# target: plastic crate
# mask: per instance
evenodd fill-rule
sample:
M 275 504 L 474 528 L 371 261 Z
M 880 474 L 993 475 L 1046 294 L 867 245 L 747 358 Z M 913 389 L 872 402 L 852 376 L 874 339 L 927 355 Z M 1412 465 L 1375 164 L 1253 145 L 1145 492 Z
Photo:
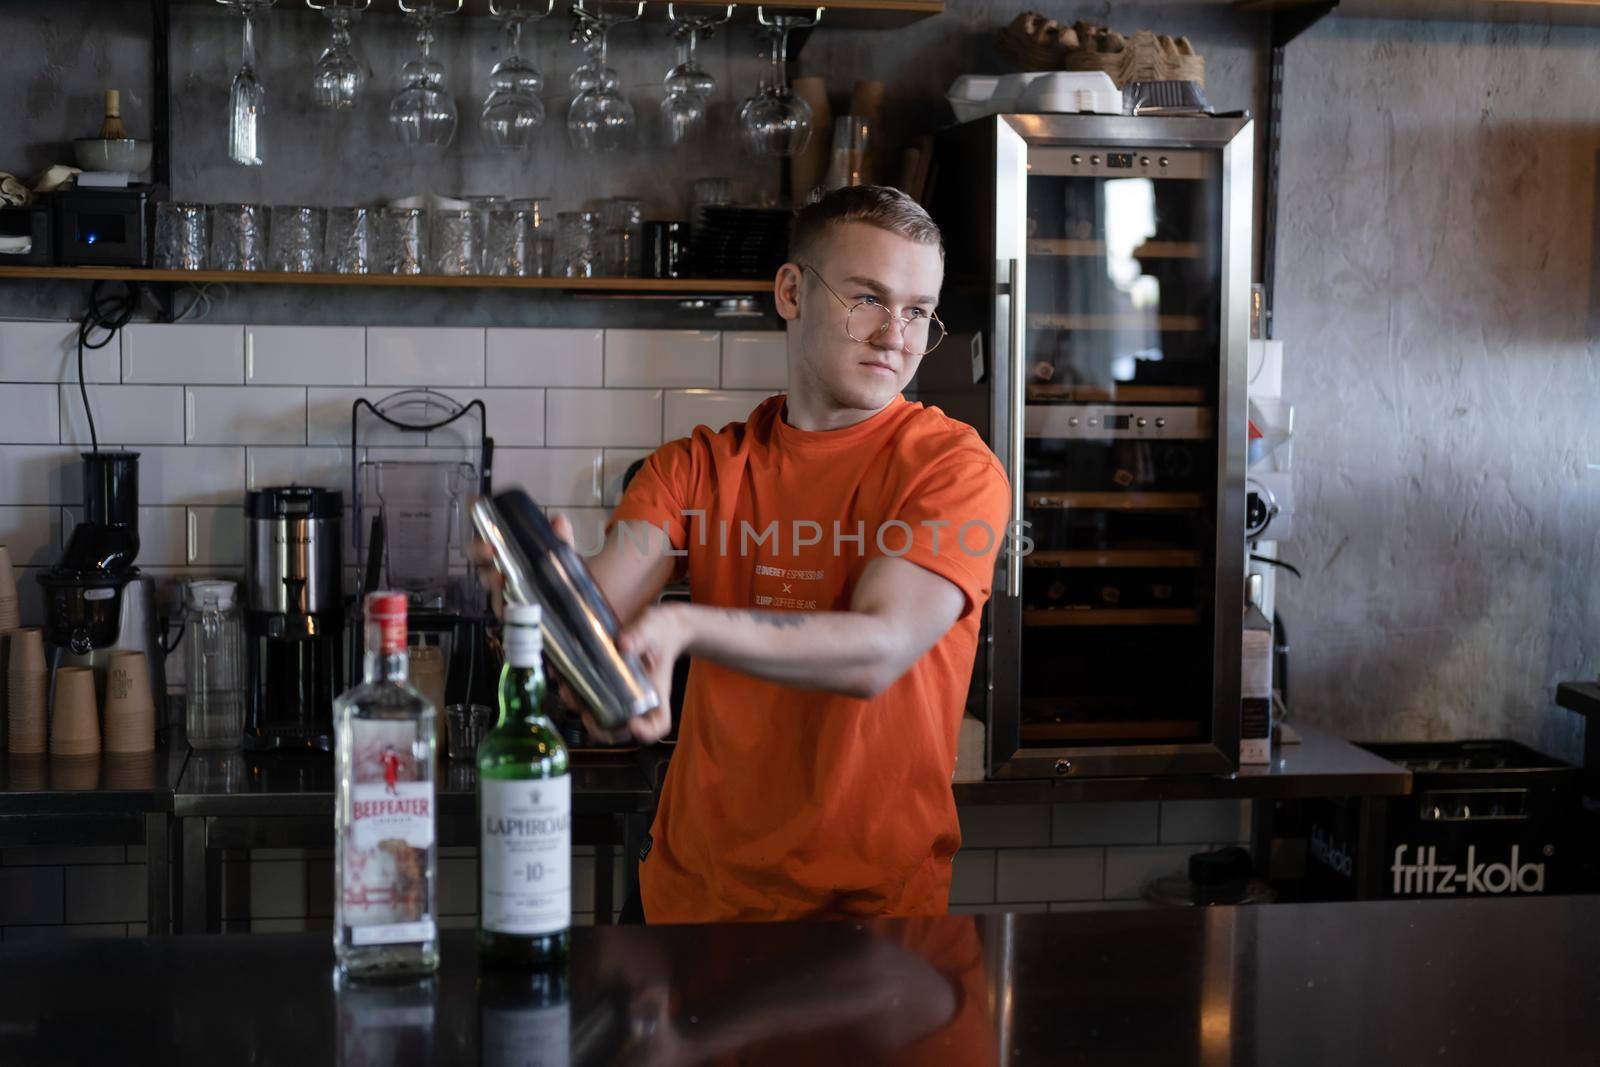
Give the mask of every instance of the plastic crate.
M 1574 890 L 1579 867 L 1575 833 L 1580 810 L 1580 769 L 1509 740 L 1364 744 L 1366 750 L 1412 770 L 1412 794 L 1379 800 L 1353 798 L 1315 801 L 1308 806 L 1307 894 L 1314 899 L 1349 899 L 1354 897 L 1446 899 L 1546 894 Z M 1370 842 L 1359 839 L 1364 810 L 1376 813 L 1369 823 Z

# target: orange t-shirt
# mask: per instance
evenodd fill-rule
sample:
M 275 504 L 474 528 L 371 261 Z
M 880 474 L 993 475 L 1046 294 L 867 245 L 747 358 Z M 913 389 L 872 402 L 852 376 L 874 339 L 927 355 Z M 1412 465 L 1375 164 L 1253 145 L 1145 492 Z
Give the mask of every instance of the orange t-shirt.
M 1008 513 L 1009 487 L 997 459 L 971 427 L 902 397 L 857 426 L 821 432 L 801 431 L 783 422 L 781 394 L 717 433 L 705 427 L 656 451 L 634 479 L 612 520 L 644 520 L 667 531 L 683 562 L 694 603 L 735 609 L 847 611 L 861 571 L 877 555 L 900 556 L 958 585 L 966 600 L 959 621 L 900 678 L 875 698 L 866 700 L 777 684 L 697 659 L 691 665 L 676 746 L 640 872 L 644 910 L 650 922 L 697 922 L 944 913 L 959 827 L 951 789 L 959 728 L 975 655 L 981 610 L 989 594 Z

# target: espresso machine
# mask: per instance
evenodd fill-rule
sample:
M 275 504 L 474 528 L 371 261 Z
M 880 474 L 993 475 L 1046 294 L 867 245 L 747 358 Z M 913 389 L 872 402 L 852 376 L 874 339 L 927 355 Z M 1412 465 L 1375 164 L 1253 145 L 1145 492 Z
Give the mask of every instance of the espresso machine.
M 98 695 L 103 705 L 105 666 L 114 651 L 137 651 L 145 654 L 158 725 L 165 725 L 165 683 L 163 654 L 152 580 L 134 566 L 140 545 L 137 522 L 138 502 L 138 452 L 95 451 L 83 453 L 83 514 L 57 564 L 37 576 L 44 593 L 44 632 L 50 675 L 50 702 L 53 707 L 55 671 L 62 666 L 85 666 L 95 669 Z
M 341 491 L 303 486 L 254 489 L 247 494 L 248 551 L 245 619 L 247 704 L 243 747 L 250 752 L 307 752 L 332 750 L 332 701 L 344 686 L 343 656 L 344 620 L 341 549 L 343 498 Z

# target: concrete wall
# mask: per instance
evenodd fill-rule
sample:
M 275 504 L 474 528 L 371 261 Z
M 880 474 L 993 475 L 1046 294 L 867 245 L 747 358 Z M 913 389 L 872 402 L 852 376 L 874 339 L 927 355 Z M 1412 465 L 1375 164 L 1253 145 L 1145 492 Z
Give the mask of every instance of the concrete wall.
M 1330 19 L 1290 47 L 1287 66 L 1276 335 L 1286 341 L 1284 395 L 1296 404 L 1297 535 L 1281 553 L 1304 569 L 1305 580 L 1280 579 L 1277 601 L 1290 626 L 1295 713 L 1355 738 L 1512 736 L 1573 760 L 1580 758 L 1580 721 L 1552 704 L 1555 683 L 1600 672 L 1600 361 L 1596 357 L 1595 192 L 1600 113 L 1593 68 L 1600 30 Z

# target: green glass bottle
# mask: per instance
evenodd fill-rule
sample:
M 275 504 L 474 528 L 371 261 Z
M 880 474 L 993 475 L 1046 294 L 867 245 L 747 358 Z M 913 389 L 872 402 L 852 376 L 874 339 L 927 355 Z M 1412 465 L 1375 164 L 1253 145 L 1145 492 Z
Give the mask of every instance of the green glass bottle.
M 505 632 L 506 663 L 500 680 L 500 715 L 497 724 L 483 738 L 477 750 L 480 835 L 480 903 L 477 941 L 481 961 L 490 966 L 533 966 L 566 955 L 571 917 L 571 797 L 568 752 L 544 708 L 545 686 L 541 668 L 540 610 L 537 606 L 507 605 Z

